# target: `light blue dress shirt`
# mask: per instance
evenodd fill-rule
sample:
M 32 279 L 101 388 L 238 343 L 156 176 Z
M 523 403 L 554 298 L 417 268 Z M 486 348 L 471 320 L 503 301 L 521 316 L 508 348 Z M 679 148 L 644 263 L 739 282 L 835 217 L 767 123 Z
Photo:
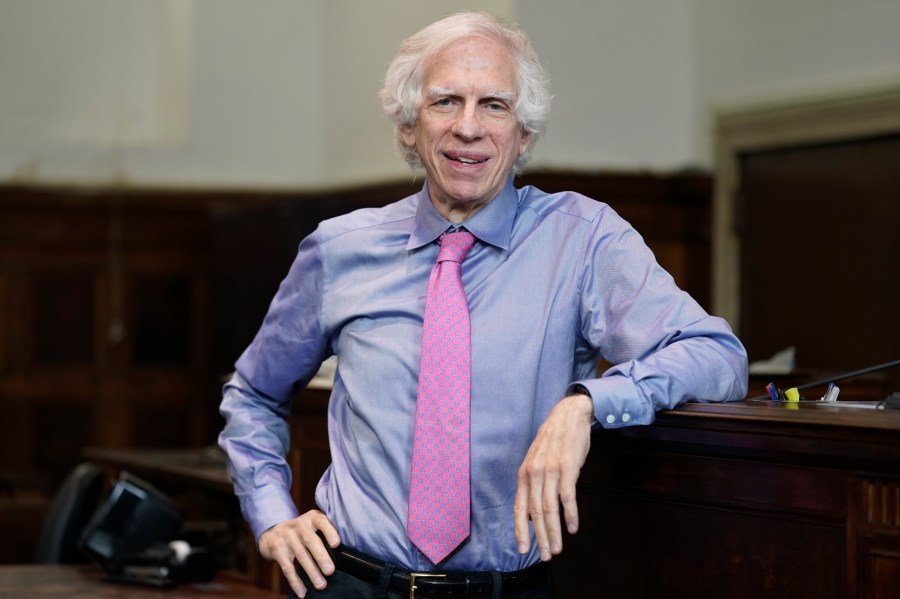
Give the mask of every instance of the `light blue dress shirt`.
M 472 336 L 471 427 L 472 535 L 439 567 L 454 570 L 517 570 L 539 561 L 538 549 L 519 555 L 514 533 L 513 508 L 519 467 L 542 421 L 573 384 L 585 385 L 592 397 L 597 425 L 609 428 L 652 423 L 657 410 L 671 408 L 687 400 L 722 401 L 742 399 L 746 394 L 747 360 L 744 348 L 722 319 L 708 315 L 658 264 L 638 233 L 607 205 L 571 192 L 548 194 L 532 187 L 514 188 L 510 180 L 500 194 L 462 225 L 478 238 L 461 269 L 470 307 Z M 254 341 L 238 360 L 234 377 L 225 387 L 221 409 L 227 424 L 220 436 L 243 512 L 257 538 L 270 526 L 298 515 L 289 493 L 290 472 L 284 458 L 290 442 L 287 421 L 292 396 L 314 376 L 323 360 L 336 353 L 338 364 L 327 416 L 332 463 L 317 486 L 316 502 L 336 526 L 345 545 L 418 572 L 435 569 L 406 537 L 407 500 L 423 313 L 428 277 L 438 254 L 437 236 L 452 226 L 429 202 L 427 184 L 421 192 L 385 207 L 361 210 L 324 222 L 300 244 L 297 258 L 282 284 Z M 600 356 L 614 366 L 597 379 L 596 366 Z

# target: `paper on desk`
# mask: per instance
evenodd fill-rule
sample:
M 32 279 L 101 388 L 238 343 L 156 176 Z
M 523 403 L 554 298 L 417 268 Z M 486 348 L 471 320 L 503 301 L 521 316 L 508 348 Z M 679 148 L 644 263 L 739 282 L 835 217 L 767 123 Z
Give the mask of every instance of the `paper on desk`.
M 749 366 L 749 374 L 754 375 L 778 375 L 789 374 L 794 371 L 796 364 L 796 350 L 795 346 L 790 346 L 772 355 L 769 359 L 751 362 Z

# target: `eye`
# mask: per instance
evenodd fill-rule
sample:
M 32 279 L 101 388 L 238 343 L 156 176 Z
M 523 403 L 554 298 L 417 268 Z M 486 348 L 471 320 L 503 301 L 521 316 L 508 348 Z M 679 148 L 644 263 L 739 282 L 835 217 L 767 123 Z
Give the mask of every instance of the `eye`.
M 444 107 L 448 107 L 452 106 L 453 102 L 451 98 L 441 98 L 435 102 L 436 107 L 437 106 Z
M 492 113 L 511 112 L 510 106 L 507 102 L 500 98 L 487 98 L 482 104 L 486 110 Z

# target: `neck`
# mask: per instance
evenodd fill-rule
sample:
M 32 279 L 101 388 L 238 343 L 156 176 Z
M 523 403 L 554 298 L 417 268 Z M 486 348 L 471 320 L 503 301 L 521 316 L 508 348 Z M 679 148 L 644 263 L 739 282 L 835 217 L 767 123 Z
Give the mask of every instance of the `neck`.
M 440 214 L 449 221 L 455 225 L 459 225 L 476 214 L 485 204 L 477 205 L 479 206 L 451 208 L 436 202 L 432 198 L 432 203 Z

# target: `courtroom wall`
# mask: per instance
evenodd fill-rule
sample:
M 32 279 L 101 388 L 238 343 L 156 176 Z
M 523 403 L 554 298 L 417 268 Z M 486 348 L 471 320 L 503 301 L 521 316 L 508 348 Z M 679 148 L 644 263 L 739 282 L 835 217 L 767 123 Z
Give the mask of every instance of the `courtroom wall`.
M 555 103 L 548 136 L 535 148 L 534 167 L 588 171 L 670 171 L 710 166 L 710 112 L 725 104 L 900 80 L 900 4 L 891 0 L 756 2 L 749 0 L 542 1 L 536 0 L 424 3 L 407 0 L 268 0 L 264 4 L 239 0 L 0 0 L 0 182 L 17 184 L 72 183 L 89 185 L 227 187 L 314 189 L 408 178 L 410 173 L 396 155 L 376 98 L 382 75 L 400 39 L 447 12 L 474 6 L 522 23 L 550 70 Z

